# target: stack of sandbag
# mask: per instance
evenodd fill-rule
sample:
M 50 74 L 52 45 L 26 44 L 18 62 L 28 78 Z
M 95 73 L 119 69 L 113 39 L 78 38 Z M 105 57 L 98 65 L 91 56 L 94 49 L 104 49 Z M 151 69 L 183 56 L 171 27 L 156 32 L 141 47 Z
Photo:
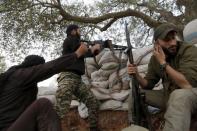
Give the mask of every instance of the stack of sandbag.
M 41 98 L 43 97 L 49 99 L 54 105 L 56 102 L 55 94 L 58 87 L 56 86 L 58 85 L 57 80 L 58 75 L 54 75 L 54 76 L 46 80 L 39 83 L 38 84 L 38 93 L 37 98 Z M 80 104 L 74 96 L 73 95 L 73 100 L 71 101 L 70 108 L 74 108 L 77 107 L 81 105 L 81 102 Z
M 127 100 L 130 90 L 129 81 L 130 83 L 130 78 L 128 74 L 127 73 L 127 69 L 126 65 L 128 64 L 128 58 L 126 54 L 121 51 L 112 51 L 108 49 L 104 49 L 99 55 L 94 58 L 86 58 L 86 72 L 84 76 L 83 77 L 84 82 L 90 87 L 91 87 L 91 90 L 96 97 L 97 99 L 101 101 L 101 104 L 100 109 L 103 110 L 111 109 L 112 110 L 126 110 L 128 109 L 128 105 Z M 152 55 L 152 45 L 147 47 L 142 48 L 134 50 L 133 51 L 134 63 L 137 64 L 138 72 L 139 70 L 140 75 L 145 76 L 146 71 L 147 73 L 148 65 L 149 61 Z M 161 82 L 156 85 L 155 89 L 162 89 Z
M 53 103 L 55 103 L 56 99 L 55 101 L 55 93 L 57 89 L 57 83 L 56 78 L 57 80 L 58 75 L 54 75 L 54 76 L 46 80 L 39 83 L 38 84 L 38 94 L 37 98 L 39 98 L 43 97 L 47 98 Z

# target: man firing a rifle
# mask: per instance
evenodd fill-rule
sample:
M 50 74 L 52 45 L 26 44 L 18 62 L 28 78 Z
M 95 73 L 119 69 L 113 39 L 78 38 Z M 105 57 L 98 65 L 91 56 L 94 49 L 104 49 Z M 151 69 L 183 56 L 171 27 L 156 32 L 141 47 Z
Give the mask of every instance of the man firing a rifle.
M 98 54 L 101 48 L 99 44 L 96 44 L 89 48 L 89 52 L 81 58 L 77 60 L 75 64 L 67 68 L 65 72 L 62 72 L 57 80 L 58 82 L 58 89 L 56 93 L 56 98 L 57 102 L 56 106 L 56 110 L 60 118 L 63 118 L 65 115 L 69 110 L 73 94 L 74 95 L 80 99 L 81 101 L 85 103 L 88 108 L 89 113 L 89 117 L 90 131 L 98 131 L 97 125 L 97 121 L 98 117 L 97 114 L 99 107 L 99 103 L 91 91 L 82 81 L 81 77 L 85 72 L 85 68 L 84 57 L 92 56 L 92 57 L 97 54 Z M 69 54 L 75 51 L 80 45 L 82 43 L 80 37 L 80 30 L 78 26 L 76 25 L 70 25 L 67 27 L 66 34 L 67 32 L 67 37 L 64 41 L 63 46 L 63 50 L 62 54 Z
M 177 40 L 177 31 L 174 25 L 166 23 L 168 24 L 163 24 L 156 28 L 154 32 L 154 50 L 153 55 L 150 60 L 148 67 L 148 72 L 144 78 L 139 75 L 136 65 L 130 64 L 128 66 L 128 74 L 135 74 L 138 81 L 142 88 L 142 90 L 146 95 L 146 102 L 150 105 L 157 107 L 166 111 L 165 114 L 165 123 L 163 131 L 189 131 L 190 125 L 191 114 L 197 107 L 197 87 L 197 70 L 197 47 L 190 44 L 186 44 L 183 42 Z M 155 85 L 161 78 L 164 88 L 161 90 L 152 90 Z

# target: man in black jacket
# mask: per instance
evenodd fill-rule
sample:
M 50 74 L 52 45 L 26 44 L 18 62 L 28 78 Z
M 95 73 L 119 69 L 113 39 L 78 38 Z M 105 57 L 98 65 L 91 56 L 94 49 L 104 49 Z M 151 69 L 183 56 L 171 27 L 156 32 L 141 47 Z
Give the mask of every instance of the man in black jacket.
M 87 52 L 87 46 L 83 44 L 74 52 L 70 54 L 61 56 L 61 57 L 46 63 L 45 62 L 44 58 L 36 55 L 31 55 L 26 57 L 25 59 L 20 65 L 14 66 L 9 69 L 4 73 L 0 74 L 0 131 L 61 131 L 61 127 L 59 119 L 50 101 L 44 98 L 36 100 L 38 90 L 37 83 L 46 79 L 53 75 L 66 70 L 67 67 L 72 65 L 76 63 L 77 59 Z
M 84 57 L 81 57 L 81 58 L 77 60 L 76 64 L 69 67 L 66 71 L 61 73 L 58 79 L 58 89 L 56 93 L 56 97 L 57 103 L 56 108 L 57 112 L 60 117 L 62 119 L 69 110 L 72 97 L 73 94 L 77 97 L 83 102 L 85 103 L 88 108 L 89 114 L 90 131 L 97 131 L 97 120 L 98 118 L 97 113 L 99 106 L 98 101 L 93 94 L 89 88 L 82 82 L 81 75 L 83 75 L 85 71 L 85 68 Z M 80 30 L 78 26 L 76 25 L 69 25 L 66 32 L 67 33 L 67 37 L 64 42 L 63 45 L 63 51 L 62 53 L 63 55 L 74 52 L 77 49 L 81 42 L 80 37 Z M 97 44 L 90 48 L 89 51 L 85 57 L 92 56 L 100 51 L 100 46 L 101 45 Z

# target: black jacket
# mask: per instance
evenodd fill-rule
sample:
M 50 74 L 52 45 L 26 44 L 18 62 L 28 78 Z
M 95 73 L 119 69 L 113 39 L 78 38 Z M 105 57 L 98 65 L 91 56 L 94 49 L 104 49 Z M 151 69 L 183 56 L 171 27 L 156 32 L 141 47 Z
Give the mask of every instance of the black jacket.
M 1 130 L 8 127 L 24 112 L 26 108 L 36 100 L 38 90 L 37 87 L 37 83 L 50 77 L 60 72 L 65 71 L 66 67 L 71 65 L 76 62 L 77 59 L 76 54 L 72 53 L 74 54 L 63 56 L 61 57 L 52 61 L 42 64 L 25 68 L 22 68 L 18 69 L 14 72 L 10 76 L 3 87 L 0 87 L 0 88 L 4 88 L 0 94 L 0 130 Z
M 76 36 L 69 36 L 64 40 L 63 47 L 63 51 L 62 53 L 63 55 L 75 52 L 78 48 L 80 45 L 80 38 Z M 82 57 L 79 59 L 78 59 L 74 65 L 68 67 L 66 71 L 74 73 L 79 75 L 83 75 L 85 72 L 85 66 L 84 57 L 93 57 L 93 55 L 90 50 L 89 50 L 87 54 L 83 57 Z

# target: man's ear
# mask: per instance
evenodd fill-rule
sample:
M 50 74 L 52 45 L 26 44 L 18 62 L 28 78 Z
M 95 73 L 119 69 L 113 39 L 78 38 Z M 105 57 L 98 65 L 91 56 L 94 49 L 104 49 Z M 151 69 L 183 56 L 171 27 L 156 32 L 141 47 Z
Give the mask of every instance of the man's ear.
M 155 47 L 159 45 L 159 41 L 158 40 L 154 40 L 154 50 L 157 48 Z
M 158 45 L 159 44 L 159 40 L 155 40 L 155 44 Z

